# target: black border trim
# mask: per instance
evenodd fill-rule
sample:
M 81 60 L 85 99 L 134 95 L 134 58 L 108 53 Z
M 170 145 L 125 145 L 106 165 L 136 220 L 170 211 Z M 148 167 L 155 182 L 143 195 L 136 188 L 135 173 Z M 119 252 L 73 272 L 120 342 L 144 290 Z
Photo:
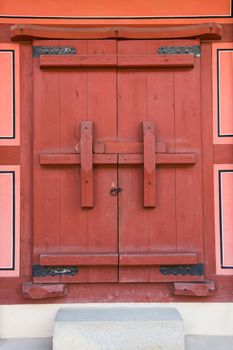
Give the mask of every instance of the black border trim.
M 15 254 L 16 256 L 15 248 L 15 171 L 0 171 L 0 175 L 2 173 L 7 174 L 11 174 L 12 176 L 12 229 L 13 227 L 12 234 L 12 267 L 6 268 L 1 268 L 0 266 L 0 271 L 14 271 L 15 269 Z
M 213 19 L 217 18 L 224 19 L 232 18 L 233 16 L 232 12 L 233 12 L 231 8 L 231 14 L 227 15 L 217 16 L 124 16 L 126 17 L 120 16 L 111 16 L 113 17 L 107 16 L 106 17 L 102 16 L 97 17 L 91 16 L 77 16 L 69 17 L 63 16 L 65 17 L 59 16 L 17 16 L 1 15 L 0 18 L 17 19 L 42 19 L 49 20 L 47 19 L 64 20 L 145 20 L 164 19 L 168 19 L 166 20 L 173 19 Z
M 229 48 L 229 49 L 224 48 L 226 49 L 217 49 L 217 127 L 218 137 L 225 138 L 229 137 L 233 137 L 233 134 L 221 134 L 221 130 L 220 105 L 220 88 L 219 90 L 220 78 L 219 76 L 220 72 L 220 64 L 219 53 L 221 52 L 228 51 L 232 51 L 233 53 L 233 49 Z
M 2 140 L 16 139 L 16 121 L 15 110 L 16 112 L 15 103 L 16 105 L 15 96 L 16 96 L 15 91 L 15 50 L 5 49 L 0 49 L 0 52 L 11 52 L 12 54 L 12 73 L 13 77 L 12 82 L 12 97 L 13 107 L 12 114 L 13 112 L 12 129 L 12 136 L 0 136 L 0 139 Z
M 19 19 L 45 19 L 76 20 L 138 20 L 136 19 L 142 20 L 149 19 L 147 20 L 160 19 L 201 19 L 228 18 L 232 18 L 233 16 L 233 1 L 231 0 L 230 3 L 230 14 L 228 15 L 210 16 L 140 16 L 98 16 L 64 16 L 31 16 L 9 15 L 1 15 L 0 18 Z
M 232 170 L 228 169 L 230 170 L 224 169 L 226 170 L 218 170 L 218 178 L 219 184 L 218 182 L 219 192 L 219 219 L 220 237 L 220 249 L 221 267 L 223 269 L 233 269 L 233 266 L 224 266 L 223 255 L 223 219 L 222 210 L 223 212 L 222 203 L 222 179 L 221 174 L 224 173 L 233 173 L 233 168 Z

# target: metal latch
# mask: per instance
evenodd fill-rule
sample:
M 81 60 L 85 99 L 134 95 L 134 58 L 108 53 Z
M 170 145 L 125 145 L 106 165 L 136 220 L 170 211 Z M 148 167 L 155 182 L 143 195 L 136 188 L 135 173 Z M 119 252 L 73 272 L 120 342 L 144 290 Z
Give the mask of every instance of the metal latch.
M 123 190 L 121 187 L 112 187 L 110 191 L 111 195 L 114 196 L 115 196 Z
M 32 276 L 35 277 L 55 276 L 64 276 L 68 275 L 73 276 L 77 274 L 78 272 L 78 267 L 76 266 L 49 266 L 33 265 L 32 268 Z
M 200 57 L 201 54 L 199 45 L 195 45 L 191 46 L 162 46 L 157 49 L 157 53 L 159 54 L 168 55 L 189 54 L 193 54 L 196 57 Z
M 189 265 L 178 265 L 164 266 L 160 266 L 160 273 L 164 275 L 187 275 L 200 276 L 204 275 L 204 264 L 200 263 L 199 264 Z
M 77 51 L 75 47 L 67 46 L 33 46 L 32 48 L 33 52 L 32 50 L 33 57 L 38 57 L 41 55 L 72 55 L 77 53 Z

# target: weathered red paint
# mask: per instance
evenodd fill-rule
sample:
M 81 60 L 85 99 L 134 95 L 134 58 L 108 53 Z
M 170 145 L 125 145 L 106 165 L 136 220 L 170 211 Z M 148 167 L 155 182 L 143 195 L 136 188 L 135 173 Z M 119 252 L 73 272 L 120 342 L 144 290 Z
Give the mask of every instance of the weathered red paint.
M 39 263 L 39 256 L 46 256 L 59 264 L 69 265 L 80 259 L 80 266 L 77 276 L 49 277 L 34 277 L 35 282 L 70 282 L 74 283 L 93 282 L 141 282 L 202 280 L 203 276 L 163 276 L 159 270 L 159 264 L 170 264 L 159 255 L 173 254 L 173 263 L 189 263 L 188 254 L 192 253 L 197 256 L 197 263 L 203 263 L 202 228 L 202 203 L 196 192 L 201 193 L 201 177 L 200 156 L 201 152 L 200 93 L 200 72 L 199 59 L 188 55 L 181 57 L 184 62 L 192 61 L 192 65 L 176 67 L 177 56 L 162 57 L 157 53 L 158 47 L 166 45 L 199 45 L 199 40 L 177 41 L 88 41 L 35 41 L 33 45 L 71 45 L 77 49 L 78 54 L 71 57 L 66 56 L 34 58 L 34 188 L 34 263 Z M 108 254 L 119 254 L 120 265 L 101 263 L 82 263 L 82 254 L 85 261 L 88 253 L 90 262 L 97 253 L 104 260 Z M 92 142 L 102 143 L 102 154 L 93 154 Z M 112 66 L 107 70 L 105 57 L 111 57 L 110 61 L 125 68 L 117 70 Z M 157 267 L 152 267 L 146 255 L 157 255 Z M 111 196 L 111 187 L 119 187 L 124 190 L 117 196 Z M 186 84 L 195 87 L 195 95 L 187 94 Z M 163 145 L 163 153 L 156 153 L 156 142 Z M 170 64 L 169 70 L 161 70 L 161 61 L 166 69 L 166 58 Z M 80 69 L 74 70 L 73 62 L 82 62 Z M 85 64 L 86 57 L 91 57 L 92 70 L 89 63 Z M 139 147 L 142 153 L 130 154 Z M 127 254 L 130 264 L 123 263 Z M 111 151 L 111 145 L 115 145 L 115 152 Z M 84 61 L 79 61 L 78 56 L 84 57 Z M 92 166 L 98 164 L 92 174 Z M 191 208 L 191 203 L 195 205 L 195 212 Z
M 203 211 L 204 219 L 203 223 L 204 235 L 206 279 L 216 283 L 216 290 L 212 296 L 212 292 L 205 297 L 205 301 L 232 301 L 233 282 L 231 276 L 216 276 L 215 264 L 214 225 L 212 163 L 214 153 L 216 163 L 221 163 L 224 158 L 229 163 L 231 159 L 231 149 L 226 145 L 228 151 L 226 155 L 223 148 L 214 147 L 210 146 L 212 141 L 212 120 L 211 79 L 212 75 L 211 68 L 211 43 L 202 43 L 201 72 L 201 83 L 202 127 L 201 131 L 202 137 L 203 193 Z M 23 195 L 21 201 L 21 278 L 1 279 L 0 299 L 2 303 L 13 303 L 32 302 L 23 298 L 21 284 L 31 279 L 31 253 L 32 229 L 31 224 L 32 220 L 31 209 L 32 197 L 31 184 L 31 161 L 30 154 L 32 147 L 31 108 L 31 64 L 32 60 L 31 55 L 30 43 L 21 44 L 20 53 L 21 61 L 21 91 L 22 95 L 21 112 L 21 165 L 22 183 L 21 187 Z M 73 283 L 69 285 L 69 294 L 61 299 L 47 299 L 51 302 L 98 301 L 191 301 L 198 301 L 198 297 L 185 295 L 177 296 L 172 296 L 171 284 L 167 283 L 113 283 L 114 274 L 111 267 L 105 274 L 97 267 L 90 271 L 88 266 L 81 271 L 81 281 L 85 281 L 87 274 L 91 273 L 92 284 L 84 283 L 77 284 Z M 76 168 L 80 168 L 80 155 L 76 153 L 76 147 L 80 137 L 79 126 L 75 132 L 76 137 L 73 148 L 66 146 L 65 152 L 75 152 L 71 157 L 76 157 L 77 161 L 71 160 Z M 113 157 L 112 165 L 107 165 L 108 171 L 115 167 L 117 155 L 99 153 L 93 156 L 108 156 Z M 223 41 L 228 41 L 233 39 L 229 30 L 230 26 L 225 27 Z M 136 149 L 135 153 L 142 153 L 143 143 L 133 140 Z M 103 140 L 105 146 L 119 144 L 120 140 L 113 141 Z M 170 151 L 167 142 L 160 142 L 160 139 L 156 139 L 157 143 L 166 144 L 166 149 L 158 152 Z M 62 166 L 63 171 L 68 173 L 71 178 L 71 167 Z M 99 278 L 104 276 L 110 283 L 97 283 Z M 132 167 L 143 169 L 143 158 L 138 164 Z M 9 37 L 7 28 L 1 36 L 5 40 Z M 60 165 L 54 168 L 47 165 L 54 173 L 59 169 Z M 6 150 L 1 147 L 1 151 L 7 160 Z M 79 185 L 76 178 L 73 182 L 73 188 Z M 135 278 L 134 271 L 139 275 L 139 270 L 134 269 L 131 275 Z M 18 154 L 12 158 L 18 164 Z M 33 261 L 38 263 L 41 255 Z M 130 166 L 128 165 L 120 165 L 123 169 Z M 58 154 L 62 149 L 54 149 Z M 165 170 L 172 170 L 172 165 Z M 67 283 L 70 278 L 63 278 Z M 187 286 L 192 290 L 192 284 Z M 100 170 L 105 166 L 99 165 Z M 96 166 L 94 166 L 94 176 L 96 170 Z M 94 139 L 100 141 L 100 137 Z M 118 158 L 126 156 L 122 154 Z M 6 290 L 10 291 L 6 296 Z M 128 254 L 130 260 L 132 255 Z M 99 163 L 103 163 L 100 158 Z M 41 301 L 46 302 L 46 299 Z

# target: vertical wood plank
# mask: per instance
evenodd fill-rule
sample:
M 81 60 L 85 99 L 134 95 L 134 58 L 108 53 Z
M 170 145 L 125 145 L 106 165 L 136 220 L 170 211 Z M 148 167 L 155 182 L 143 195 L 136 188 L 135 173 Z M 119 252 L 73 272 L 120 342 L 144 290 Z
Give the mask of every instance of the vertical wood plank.
M 24 276 L 31 276 L 32 254 L 32 222 L 33 214 L 32 204 L 33 200 L 32 193 L 32 145 L 33 147 L 32 136 L 33 132 L 32 127 L 32 64 L 31 43 L 25 44 L 21 43 L 20 48 L 20 70 L 21 74 L 20 85 L 20 92 L 21 98 L 20 109 L 21 121 L 20 119 L 21 149 L 20 159 L 21 161 L 21 194 L 22 192 L 20 207 L 21 207 L 20 234 L 21 258 L 21 274 Z
M 214 186 L 213 175 L 213 119 L 212 92 L 212 43 L 202 43 L 201 48 L 202 55 L 201 58 L 201 95 L 202 117 L 202 136 L 203 158 L 203 213 L 205 258 L 205 270 L 207 274 L 214 274 L 216 270 L 215 253 L 215 240 L 214 233 L 215 229 L 214 224 L 214 195 L 213 190 Z
M 93 126 L 92 121 L 81 121 L 81 150 L 80 154 L 81 160 L 81 204 L 82 208 L 93 208 L 93 155 L 92 151 L 93 137 Z
M 202 181 L 202 149 L 201 126 L 201 102 L 200 93 L 201 89 L 200 80 L 200 58 L 196 57 L 194 69 L 187 71 L 183 71 L 179 70 L 175 71 L 175 131 L 176 139 L 175 150 L 177 153 L 182 152 L 192 152 L 196 154 L 196 164 L 192 167 L 176 167 L 176 192 L 177 234 L 177 251 L 195 252 L 198 253 L 198 262 L 203 262 L 203 200 L 202 196 L 203 192 Z M 181 46 L 184 45 L 199 45 L 199 40 L 177 40 L 175 45 Z M 191 90 L 196 92 L 191 94 Z
M 93 187 L 94 205 L 93 209 L 81 208 L 81 179 L 81 167 L 77 165 L 60 167 L 61 171 L 61 229 L 60 250 L 64 253 L 117 253 L 117 198 L 110 195 L 110 189 L 113 181 L 117 184 L 117 165 L 102 165 L 94 166 L 93 173 Z M 76 152 L 76 144 L 80 142 L 80 125 L 83 120 L 92 120 L 94 125 L 93 135 L 95 140 L 99 141 L 110 140 L 116 140 L 116 69 L 106 70 L 73 69 L 71 70 L 62 70 L 60 74 L 60 82 L 61 152 L 70 153 Z M 62 282 L 75 283 L 114 282 L 118 277 L 118 266 L 81 266 L 77 275 L 60 277 Z M 112 55 L 116 53 L 116 43 L 112 40 L 106 41 L 86 40 L 61 40 L 60 45 L 74 46 L 80 54 Z M 108 99 L 102 99 L 101 96 L 108 96 Z
M 88 248 L 89 252 L 102 252 L 117 253 L 118 247 L 117 198 L 110 195 L 111 186 L 114 181 L 117 185 L 117 165 L 102 165 L 94 168 L 94 210 L 87 210 L 88 220 Z M 94 137 L 96 141 L 116 140 L 117 124 L 116 87 L 117 89 L 116 69 L 109 69 L 105 70 L 87 70 L 87 87 L 88 101 L 87 120 L 92 120 L 94 124 Z M 116 40 L 87 40 L 87 55 L 116 55 Z M 108 268 L 98 267 L 89 267 L 89 281 L 118 281 L 118 266 L 109 266 Z
M 156 208 L 148 210 L 149 252 L 159 252 L 176 251 L 176 222 L 175 199 L 175 166 L 157 166 L 156 171 Z M 148 75 L 148 119 L 154 121 L 155 125 L 155 132 L 156 142 L 161 142 L 166 144 L 166 152 L 174 153 L 175 134 L 174 129 L 174 70 L 157 70 L 155 71 L 150 71 Z M 171 40 L 166 40 L 166 42 L 158 40 L 148 40 L 148 54 L 153 54 L 157 51 L 159 47 L 166 45 L 171 46 L 175 43 Z M 171 280 L 171 276 L 160 275 L 159 268 L 149 267 L 150 275 L 150 281 L 155 281 L 164 280 L 169 277 Z M 174 280 L 177 277 L 173 276 Z
M 119 250 L 120 254 L 130 252 L 144 253 L 149 251 L 148 212 L 143 207 L 143 165 L 129 166 L 123 166 L 119 165 L 119 171 L 118 175 L 119 183 L 119 187 L 123 188 L 122 192 L 118 195 L 119 213 Z M 142 121 L 148 119 L 147 114 L 147 72 L 144 70 L 136 70 L 127 69 L 118 71 L 118 142 L 143 142 Z M 140 268 L 141 267 L 134 268 L 119 266 L 119 282 L 136 281 L 148 282 L 150 277 L 148 267 Z M 147 52 L 147 41 L 129 40 L 131 41 L 118 41 L 118 55 L 145 55 Z
M 39 163 L 39 156 L 41 152 L 60 152 L 60 95 L 59 91 L 60 79 L 59 71 L 52 72 L 48 71 L 42 71 L 39 66 L 39 58 L 33 58 L 33 155 L 33 225 L 33 242 L 34 246 L 33 263 L 38 265 L 39 261 L 39 254 L 42 252 L 56 252 L 60 250 L 60 225 L 61 215 L 60 208 L 61 198 L 60 194 L 61 188 L 60 178 L 61 168 L 42 168 Z M 45 281 L 52 282 L 59 282 L 59 275 L 52 277 L 47 277 Z M 58 40 L 46 41 L 46 45 L 56 46 L 60 44 Z M 44 41 L 34 41 L 33 45 L 44 45 Z M 33 279 L 38 281 L 39 278 Z
M 144 207 L 150 208 L 154 208 L 156 205 L 156 179 L 155 148 L 155 142 L 154 127 L 154 123 L 150 121 L 143 121 L 143 143 L 144 165 Z
M 67 166 L 60 167 L 61 171 L 61 213 L 60 224 L 61 228 L 60 239 L 60 251 L 63 253 L 84 253 L 88 252 L 88 209 L 82 209 L 81 204 L 81 169 L 80 165 Z M 61 153 L 72 153 L 76 152 L 76 146 L 80 141 L 80 125 L 82 120 L 87 120 L 87 114 L 88 108 L 87 103 L 88 99 L 87 94 L 87 72 L 84 70 L 67 70 L 60 71 L 60 122 L 61 126 L 60 131 Z M 65 40 L 59 42 L 59 45 L 70 46 L 75 47 L 78 53 L 82 55 L 86 55 L 86 40 L 79 41 Z M 81 271 L 75 276 L 62 276 L 60 281 L 68 282 L 74 280 L 85 282 L 89 282 L 89 272 L 87 268 Z

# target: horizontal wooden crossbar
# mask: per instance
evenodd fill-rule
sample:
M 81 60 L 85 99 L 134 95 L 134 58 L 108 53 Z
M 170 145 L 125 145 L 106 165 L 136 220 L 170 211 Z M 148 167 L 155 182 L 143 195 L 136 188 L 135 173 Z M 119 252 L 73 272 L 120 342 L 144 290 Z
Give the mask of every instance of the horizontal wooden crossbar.
M 131 153 L 129 154 L 139 153 L 143 153 L 143 143 L 141 142 L 95 142 L 93 145 L 93 151 L 94 153 L 98 153 L 115 154 L 115 153 L 120 154 L 126 154 Z M 158 153 L 165 153 L 166 151 L 166 144 L 161 142 L 162 143 L 156 142 L 155 145 L 155 152 Z M 79 144 L 77 150 L 78 152 L 79 150 Z
M 40 264 L 44 266 L 75 265 L 83 266 L 96 265 L 118 265 L 118 254 L 41 254 L 40 257 Z
M 182 55 L 181 54 L 177 55 L 140 55 L 129 56 L 127 55 L 123 56 L 95 55 L 40 55 L 40 67 L 43 68 L 96 68 L 100 67 L 113 68 L 135 68 L 139 67 L 144 68 L 165 68 L 192 68 L 194 65 L 194 59 L 193 55 L 187 54 Z
M 150 253 L 146 254 L 141 254 L 137 253 L 139 254 L 120 254 L 119 261 L 120 261 L 120 265 L 125 266 L 151 265 L 163 265 L 196 264 L 197 262 L 197 254 L 193 253 L 168 253 L 154 254 Z
M 197 253 L 138 253 L 132 254 L 128 253 L 122 254 L 100 254 L 90 253 L 88 254 L 40 254 L 40 265 L 47 266 L 65 266 L 76 265 L 80 266 L 111 265 L 131 266 L 150 265 L 172 265 L 193 264 L 197 263 Z
M 117 154 L 93 154 L 93 164 L 97 165 L 118 164 L 126 165 L 129 164 L 143 164 L 143 154 L 119 154 L 117 161 Z M 165 164 L 169 165 L 175 164 L 180 165 L 185 164 L 192 165 L 196 163 L 196 155 L 193 153 L 160 153 L 162 154 L 155 153 L 155 160 L 157 164 Z M 40 154 L 40 165 L 76 165 L 81 163 L 80 154 Z

